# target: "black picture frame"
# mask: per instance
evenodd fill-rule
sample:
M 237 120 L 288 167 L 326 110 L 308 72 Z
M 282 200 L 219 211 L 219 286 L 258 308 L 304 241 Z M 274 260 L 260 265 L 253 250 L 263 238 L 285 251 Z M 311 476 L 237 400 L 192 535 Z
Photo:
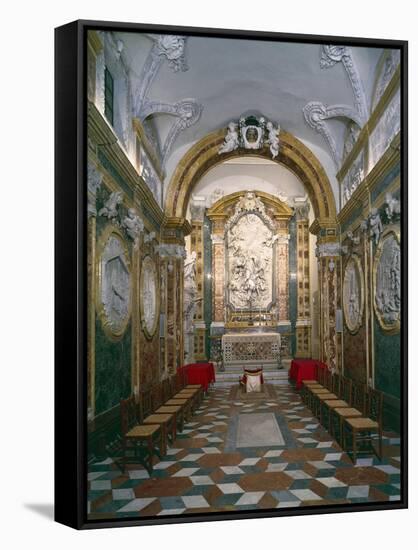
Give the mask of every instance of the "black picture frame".
M 408 507 L 408 336 L 407 332 L 408 300 L 407 274 L 408 224 L 407 208 L 408 200 L 408 47 L 407 41 L 334 36 L 308 35 L 222 29 L 213 29 L 145 24 L 80 20 L 58 27 L 55 31 L 55 521 L 77 529 L 87 529 L 171 523 L 181 523 L 298 515 L 402 509 Z M 87 95 L 86 39 L 87 31 L 96 29 L 115 31 L 189 35 L 207 37 L 221 37 L 306 43 L 398 48 L 401 54 L 401 219 L 402 243 L 401 378 L 401 500 L 363 504 L 311 506 L 295 509 L 241 511 L 166 517 L 89 520 L 87 516 L 87 466 L 86 459 L 87 437 L 87 325 L 86 246 L 87 198 L 87 142 L 86 129 Z

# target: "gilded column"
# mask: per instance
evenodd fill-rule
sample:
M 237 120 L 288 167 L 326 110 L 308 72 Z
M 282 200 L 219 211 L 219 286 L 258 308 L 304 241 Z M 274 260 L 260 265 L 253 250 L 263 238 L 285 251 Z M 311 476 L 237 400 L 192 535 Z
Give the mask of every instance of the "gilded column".
M 321 294 L 320 301 L 320 321 L 321 343 L 321 358 L 328 366 L 331 370 L 340 372 L 341 368 L 341 334 L 337 333 L 336 326 L 336 321 L 337 311 L 340 307 L 339 289 L 340 285 L 341 273 L 340 243 L 329 240 L 325 242 L 319 242 L 317 246 L 317 252 L 319 272 L 319 285 Z
M 184 244 L 184 236 L 191 232 L 191 227 L 188 221 L 184 218 L 173 217 L 165 219 L 162 230 L 162 238 L 163 242 L 159 247 L 160 256 L 166 263 L 167 269 L 166 290 L 166 319 L 165 352 L 166 370 L 171 374 L 175 373 L 176 369 L 183 364 L 184 359 L 183 314 L 183 295 L 184 293 L 183 282 L 184 259 L 186 255 Z
M 191 253 L 195 252 L 196 258 L 196 300 L 194 319 L 194 348 L 193 352 L 194 360 L 206 360 L 205 348 L 206 350 L 205 339 L 206 328 L 204 320 L 204 258 L 203 235 L 203 225 L 206 206 L 206 197 L 194 197 L 190 205 L 192 230 L 191 237 Z
M 296 357 L 311 357 L 311 329 L 312 331 L 310 300 L 310 276 L 309 253 L 309 203 L 305 202 L 295 207 L 297 249 L 296 253 L 297 259 L 297 308 L 296 331 Z
M 276 247 L 276 260 L 277 272 L 276 276 L 277 296 L 277 306 L 279 325 L 290 325 L 289 314 L 289 237 L 288 220 L 283 220 L 278 222 L 278 237 Z
M 225 250 L 224 233 L 225 217 L 213 219 L 212 234 L 212 280 L 213 312 L 213 322 L 218 326 L 223 326 L 225 322 Z

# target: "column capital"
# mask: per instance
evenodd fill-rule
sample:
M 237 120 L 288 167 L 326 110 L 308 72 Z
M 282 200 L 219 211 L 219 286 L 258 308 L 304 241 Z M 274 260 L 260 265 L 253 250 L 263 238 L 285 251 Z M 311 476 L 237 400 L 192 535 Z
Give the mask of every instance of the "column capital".
M 326 257 L 341 256 L 341 247 L 339 243 L 335 241 L 333 242 L 326 242 L 318 243 L 316 249 L 316 258 Z
M 335 219 L 327 218 L 316 218 L 312 223 L 308 230 L 315 235 L 322 239 L 331 238 L 335 239 L 338 234 L 338 224 Z

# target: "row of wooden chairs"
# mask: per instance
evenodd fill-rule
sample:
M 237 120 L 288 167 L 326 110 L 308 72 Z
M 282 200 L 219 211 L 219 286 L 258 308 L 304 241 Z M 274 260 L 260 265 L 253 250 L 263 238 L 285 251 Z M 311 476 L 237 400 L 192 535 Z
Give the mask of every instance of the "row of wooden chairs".
M 188 384 L 184 373 L 178 372 L 177 374 L 154 385 L 150 388 L 141 390 L 138 396 L 132 395 L 120 402 L 120 409 L 122 444 L 122 458 L 121 463 L 122 471 L 125 471 L 126 464 L 141 462 L 151 475 L 153 468 L 153 459 L 155 455 L 161 458 L 166 455 L 168 444 L 174 442 L 177 432 L 181 432 L 185 423 L 191 416 L 194 410 L 200 406 L 204 393 L 201 385 Z
M 318 419 L 339 442 L 343 449 L 356 461 L 358 453 L 366 448 L 371 448 L 380 460 L 382 456 L 382 420 L 383 398 L 382 393 L 361 383 L 355 382 L 344 376 L 332 373 L 325 369 L 320 369 L 318 373 L 318 380 L 304 380 L 301 394 L 304 402 Z M 378 442 L 378 451 L 374 446 L 372 441 L 377 438 Z

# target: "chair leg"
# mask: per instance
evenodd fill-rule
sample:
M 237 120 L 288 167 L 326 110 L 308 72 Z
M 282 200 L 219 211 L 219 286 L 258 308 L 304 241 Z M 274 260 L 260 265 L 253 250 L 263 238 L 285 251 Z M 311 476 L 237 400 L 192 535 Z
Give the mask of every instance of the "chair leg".
M 379 453 L 379 457 L 378 455 L 379 460 L 382 460 L 383 453 L 382 452 L 382 430 L 379 425 L 378 432 L 378 439 L 379 439 L 378 443 Z
M 353 461 L 354 465 L 356 464 L 357 456 L 357 433 L 355 429 L 353 427 L 352 431 L 353 451 Z
M 146 465 L 146 468 L 150 476 L 151 476 L 153 469 L 153 461 L 154 447 L 152 435 L 147 438 L 148 458 L 148 468 Z
M 343 418 L 344 417 L 340 416 L 339 423 L 340 434 L 341 444 L 342 449 L 345 451 L 345 441 L 343 429 Z
M 122 473 L 125 473 L 126 461 L 126 443 L 125 438 L 123 438 L 122 445 Z

